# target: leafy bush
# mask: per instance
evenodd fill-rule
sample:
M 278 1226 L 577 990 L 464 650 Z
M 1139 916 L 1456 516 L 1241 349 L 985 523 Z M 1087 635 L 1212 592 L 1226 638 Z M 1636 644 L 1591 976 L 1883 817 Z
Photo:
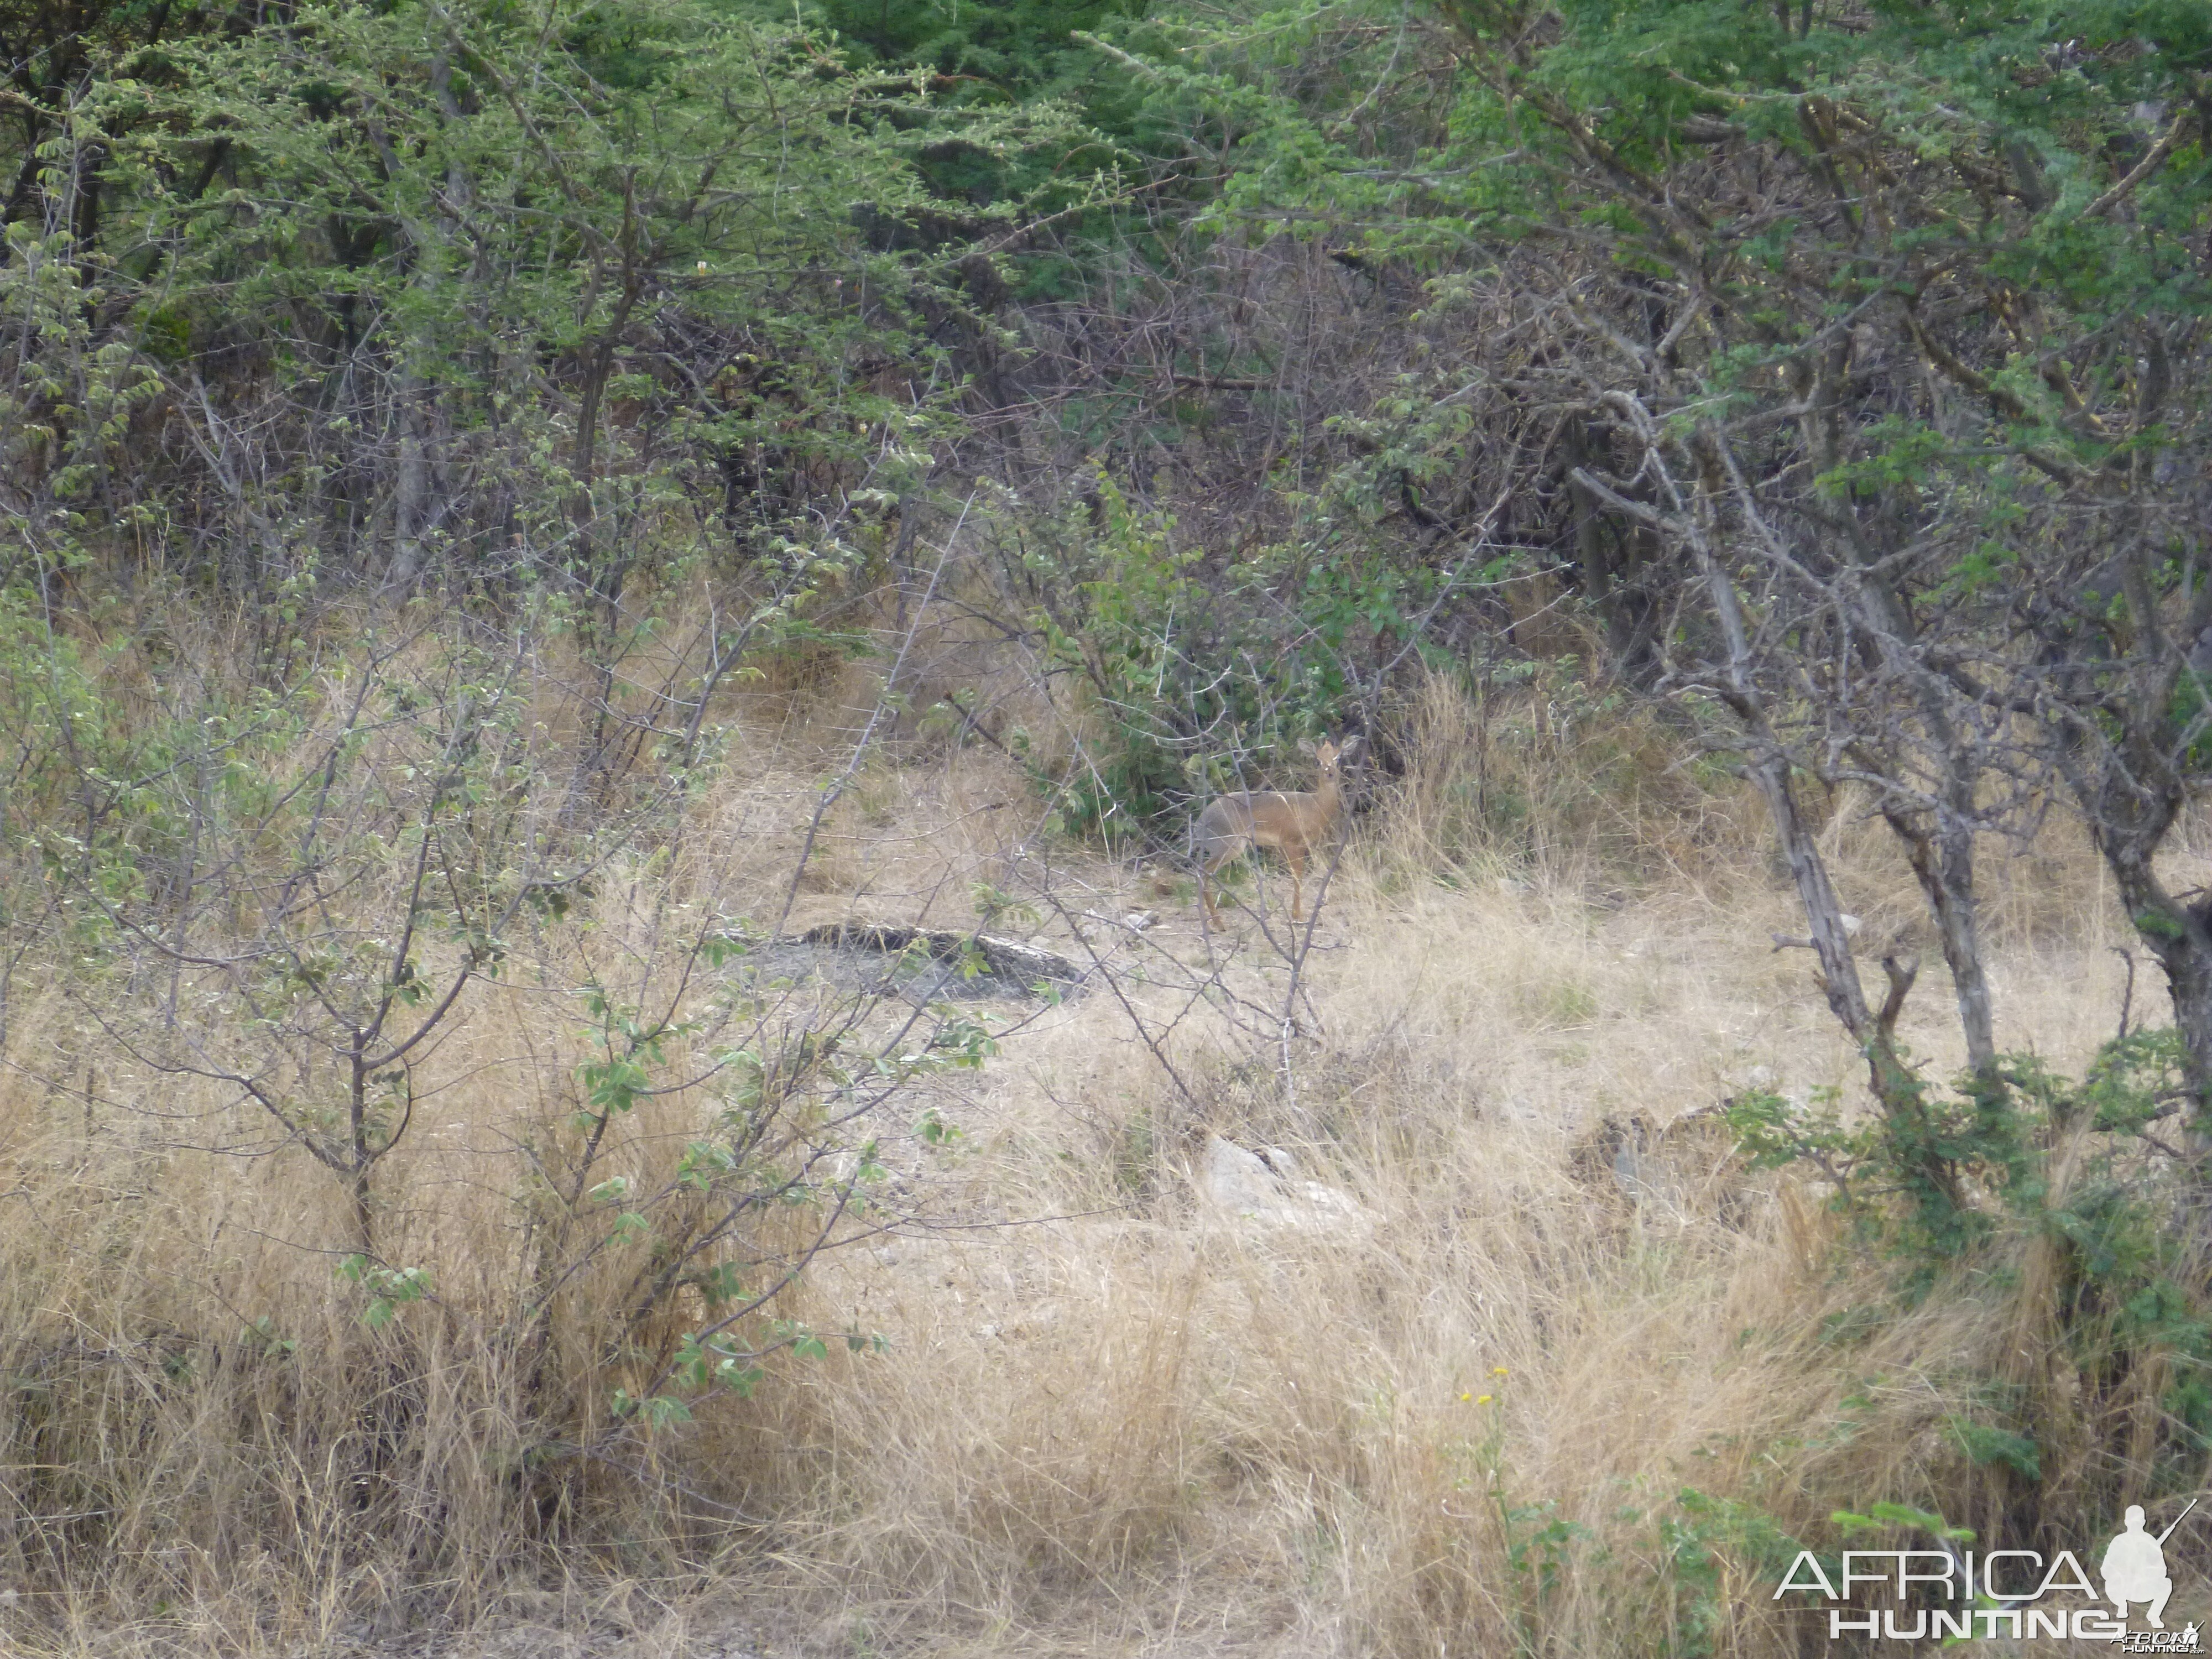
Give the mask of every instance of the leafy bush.
M 1799 1169 L 1828 1187 L 1830 1206 L 1850 1223 L 1850 1236 L 1894 1264 L 1899 1294 L 1911 1300 L 1961 1274 L 2029 1297 L 2079 1376 L 2096 1392 L 2117 1391 L 2145 1370 L 2160 1377 L 2160 1422 L 2150 1449 L 2154 1483 L 2187 1479 L 2212 1441 L 2212 1305 L 2204 1296 L 2201 1241 L 2171 1218 L 2193 1202 L 2186 1163 L 2159 1133 L 2187 1099 L 2180 1036 L 2166 1028 L 2131 1032 L 2105 1044 L 2079 1081 L 2061 1077 L 2033 1056 L 2005 1056 L 1994 1075 L 1969 1075 L 1948 1092 L 1913 1074 L 1897 1096 L 1911 1106 L 1848 1119 L 1832 1092 L 1802 1106 L 1765 1091 L 1748 1091 L 1729 1102 L 1727 1117 L 1757 1166 Z M 1959 1423 L 1958 1444 L 1974 1465 L 2005 1468 L 2032 1486 L 2043 1479 L 2038 1441 L 2052 1425 L 2035 1420 L 2050 1402 L 2014 1401 L 2015 1421 Z M 2032 1273 L 2020 1265 L 2021 1252 L 2039 1252 L 2043 1267 Z

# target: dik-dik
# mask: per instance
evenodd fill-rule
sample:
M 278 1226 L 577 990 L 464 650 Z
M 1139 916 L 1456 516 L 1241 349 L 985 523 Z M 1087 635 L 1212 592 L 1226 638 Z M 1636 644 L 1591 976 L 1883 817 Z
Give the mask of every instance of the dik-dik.
M 1302 880 L 1308 854 L 1327 842 L 1344 809 L 1340 769 L 1356 757 L 1363 740 L 1355 735 L 1340 745 L 1325 738 L 1316 750 L 1320 769 L 1319 787 L 1313 792 L 1240 792 L 1215 800 L 1202 812 L 1194 830 L 1193 851 L 1200 867 L 1200 895 L 1208 921 L 1218 924 L 1220 919 L 1210 888 L 1211 878 L 1222 866 L 1253 846 L 1280 852 L 1294 877 L 1292 921 L 1302 921 Z

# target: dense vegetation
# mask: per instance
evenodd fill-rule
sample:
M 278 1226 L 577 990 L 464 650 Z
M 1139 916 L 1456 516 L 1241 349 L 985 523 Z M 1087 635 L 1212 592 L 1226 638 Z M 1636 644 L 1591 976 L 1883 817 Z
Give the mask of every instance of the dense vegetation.
M 1995 1285 L 2020 1304 L 1924 1485 L 1844 1498 L 1943 1509 L 1996 1546 L 2075 1546 L 2132 1501 L 2195 1492 L 2212 1439 L 2212 890 L 2189 884 L 2192 811 L 2212 767 L 2212 13 L 2197 0 L 1826 0 L 912 5 L 861 0 L 308 0 L 238 6 L 0 1 L 0 1050 L 37 1109 L 151 1171 L 184 1148 L 301 1177 L 284 1249 L 258 1242 L 197 1326 L 86 1254 L 27 1225 L 9 1271 L 106 1287 L 97 1333 L 22 1298 L 10 1345 L 0 1567 L 28 1585 L 107 1584 L 118 1605 L 204 1593 L 119 1493 L 200 1377 L 241 1424 L 205 1571 L 240 1572 L 246 1537 L 343 1601 L 419 1595 L 465 1613 L 562 1548 L 695 1567 L 755 1528 L 775 1482 L 669 1476 L 656 1435 L 775 1436 L 743 1413 L 832 1346 L 799 1310 L 810 1268 L 887 1206 L 872 1113 L 938 1114 L 999 1040 L 960 1007 L 735 970 L 787 933 L 827 825 L 866 794 L 885 745 L 987 751 L 1023 782 L 1034 831 L 974 890 L 974 921 L 1082 920 L 1052 860 L 1170 854 L 1199 802 L 1331 729 L 1358 728 L 1425 826 L 1419 881 L 1533 868 L 1565 835 L 1603 883 L 1650 888 L 1680 869 L 1735 778 L 1755 792 L 1864 1094 L 1818 1100 L 1747 1088 L 1727 1109 L 1737 1143 L 1826 1195 L 1837 1273 L 1874 1275 L 1873 1324 Z M 2002 861 L 2062 827 L 2082 837 L 2168 995 L 2153 1022 L 2149 980 L 2077 1078 L 2012 1042 L 1990 914 Z M 422 1266 L 465 1230 L 406 1196 L 433 1170 L 417 1111 L 498 1019 L 543 1063 L 528 1114 L 473 1171 L 472 1290 Z M 1869 989 L 1834 866 L 1848 812 L 1875 823 L 1911 875 L 1953 1000 L 1945 1076 L 1899 1035 L 1921 963 L 1899 944 Z M 859 662 L 875 690 L 811 777 L 791 859 L 763 874 L 722 791 L 769 697 L 791 721 Z M 1666 1522 L 1669 1652 L 1719 1651 L 1721 1559 L 1764 1569 L 1784 1524 L 1747 1498 L 1698 1499 Z M 1575 1525 L 1510 1502 L 1496 1439 L 1480 1441 L 1513 1639 L 1542 1651 Z M 1307 936 L 1280 1007 L 1219 1039 L 1291 1097 L 1330 1075 L 1297 1011 Z M 1540 710 L 1498 744 L 1592 732 L 1569 764 L 1494 766 L 1483 712 L 1469 787 L 1435 714 L 1440 684 L 1476 711 Z M 1179 1100 L 1194 1113 L 1204 1067 L 1123 1000 Z M 283 1468 L 320 1448 L 337 1522 L 307 1527 Z M 1424 1642 L 1494 1613 L 1424 1589 Z M 9 1151 L 22 1183 L 59 1156 L 27 1126 Z M 1820 1338 L 1849 1371 L 1863 1307 Z M 1146 1127 L 1116 1157 L 1168 1159 Z

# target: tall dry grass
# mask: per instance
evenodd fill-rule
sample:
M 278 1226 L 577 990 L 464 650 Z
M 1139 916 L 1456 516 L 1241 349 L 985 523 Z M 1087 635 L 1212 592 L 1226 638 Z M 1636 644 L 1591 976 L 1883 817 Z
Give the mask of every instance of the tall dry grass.
M 1794 920 L 1748 800 L 1650 719 L 1428 688 L 1412 729 L 1413 771 L 1365 815 L 1302 969 L 1308 1000 L 1294 1035 L 1256 1042 L 1243 1009 L 1274 1006 L 1289 970 L 1249 921 L 1224 944 L 1176 908 L 1133 944 L 1109 920 L 1152 897 L 1134 869 L 1040 842 L 1025 781 L 984 746 L 916 741 L 858 765 L 834 810 L 816 808 L 880 685 L 817 663 L 734 726 L 722 772 L 670 839 L 610 862 L 582 926 L 536 932 L 424 1065 L 415 1133 L 380 1167 L 380 1249 L 437 1287 L 376 1329 L 343 1275 L 349 1211 L 325 1170 L 261 1135 L 234 1098 L 118 1055 L 64 967 L 10 1008 L 0 1082 L 0 1370 L 11 1391 L 0 1488 L 0 1638 L 25 1654 L 304 1654 L 450 1631 L 463 1650 L 526 1626 L 667 1655 L 720 1651 L 736 1620 L 771 1620 L 791 1645 L 823 1653 L 1775 1654 L 1799 1650 L 1768 1589 L 1776 1539 L 1833 1544 L 1829 1512 L 1887 1499 L 1946 1511 L 1981 1491 L 1951 1424 L 1982 1407 L 2032 1292 L 1998 1276 L 1899 1303 L 1802 1184 L 1745 1174 L 1692 1115 L 1756 1078 L 1788 1091 L 1856 1087 L 1859 1062 L 1829 1023 L 1799 954 L 1770 948 Z M 978 886 L 1027 896 L 1046 942 L 1109 957 L 1116 987 L 1024 1015 L 982 1075 L 887 1098 L 864 1125 L 888 1170 L 875 1216 L 846 1220 L 775 1314 L 884 1336 L 883 1352 L 778 1352 L 753 1395 L 594 1446 L 618 1389 L 646 1387 L 647 1333 L 610 1346 L 650 1242 L 592 1256 L 538 1344 L 519 1336 L 591 1046 L 574 988 L 588 978 L 651 992 L 692 913 L 973 924 Z M 2075 1066 L 2113 1025 L 2123 935 L 2082 850 L 2057 830 L 1992 878 L 2006 1039 Z M 1209 1134 L 1280 1148 L 1351 1201 L 1328 1225 L 1269 1224 L 1206 1206 L 1193 1184 Z M 1844 801 L 1828 830 L 1843 890 L 1872 930 L 1913 927 L 1909 876 Z M 671 1087 L 623 1118 L 601 1166 L 646 1187 L 667 1176 L 709 1106 L 701 1089 Z M 1595 1126 L 1629 1115 L 1688 1124 L 1652 1151 L 1632 1193 L 1586 1146 Z M 1938 974 L 1908 1008 L 1908 1038 L 1940 1073 L 1956 1055 Z M 762 1026 L 795 1043 L 819 1009 L 781 1000 Z M 751 1236 L 763 1260 L 807 1243 L 803 1221 Z M 2204 1583 L 2203 1553 L 2175 1544 L 2185 1587 Z

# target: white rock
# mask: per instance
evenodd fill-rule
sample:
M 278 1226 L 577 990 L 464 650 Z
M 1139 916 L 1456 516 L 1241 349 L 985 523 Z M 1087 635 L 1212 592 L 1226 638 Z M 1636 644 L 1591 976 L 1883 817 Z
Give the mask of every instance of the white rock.
M 1209 1134 L 1194 1183 L 1202 1203 L 1217 1213 L 1267 1230 L 1366 1237 L 1374 1231 L 1375 1220 L 1352 1195 L 1328 1183 L 1296 1177 L 1296 1163 L 1279 1148 L 1266 1148 L 1266 1155 L 1242 1148 L 1216 1134 Z

